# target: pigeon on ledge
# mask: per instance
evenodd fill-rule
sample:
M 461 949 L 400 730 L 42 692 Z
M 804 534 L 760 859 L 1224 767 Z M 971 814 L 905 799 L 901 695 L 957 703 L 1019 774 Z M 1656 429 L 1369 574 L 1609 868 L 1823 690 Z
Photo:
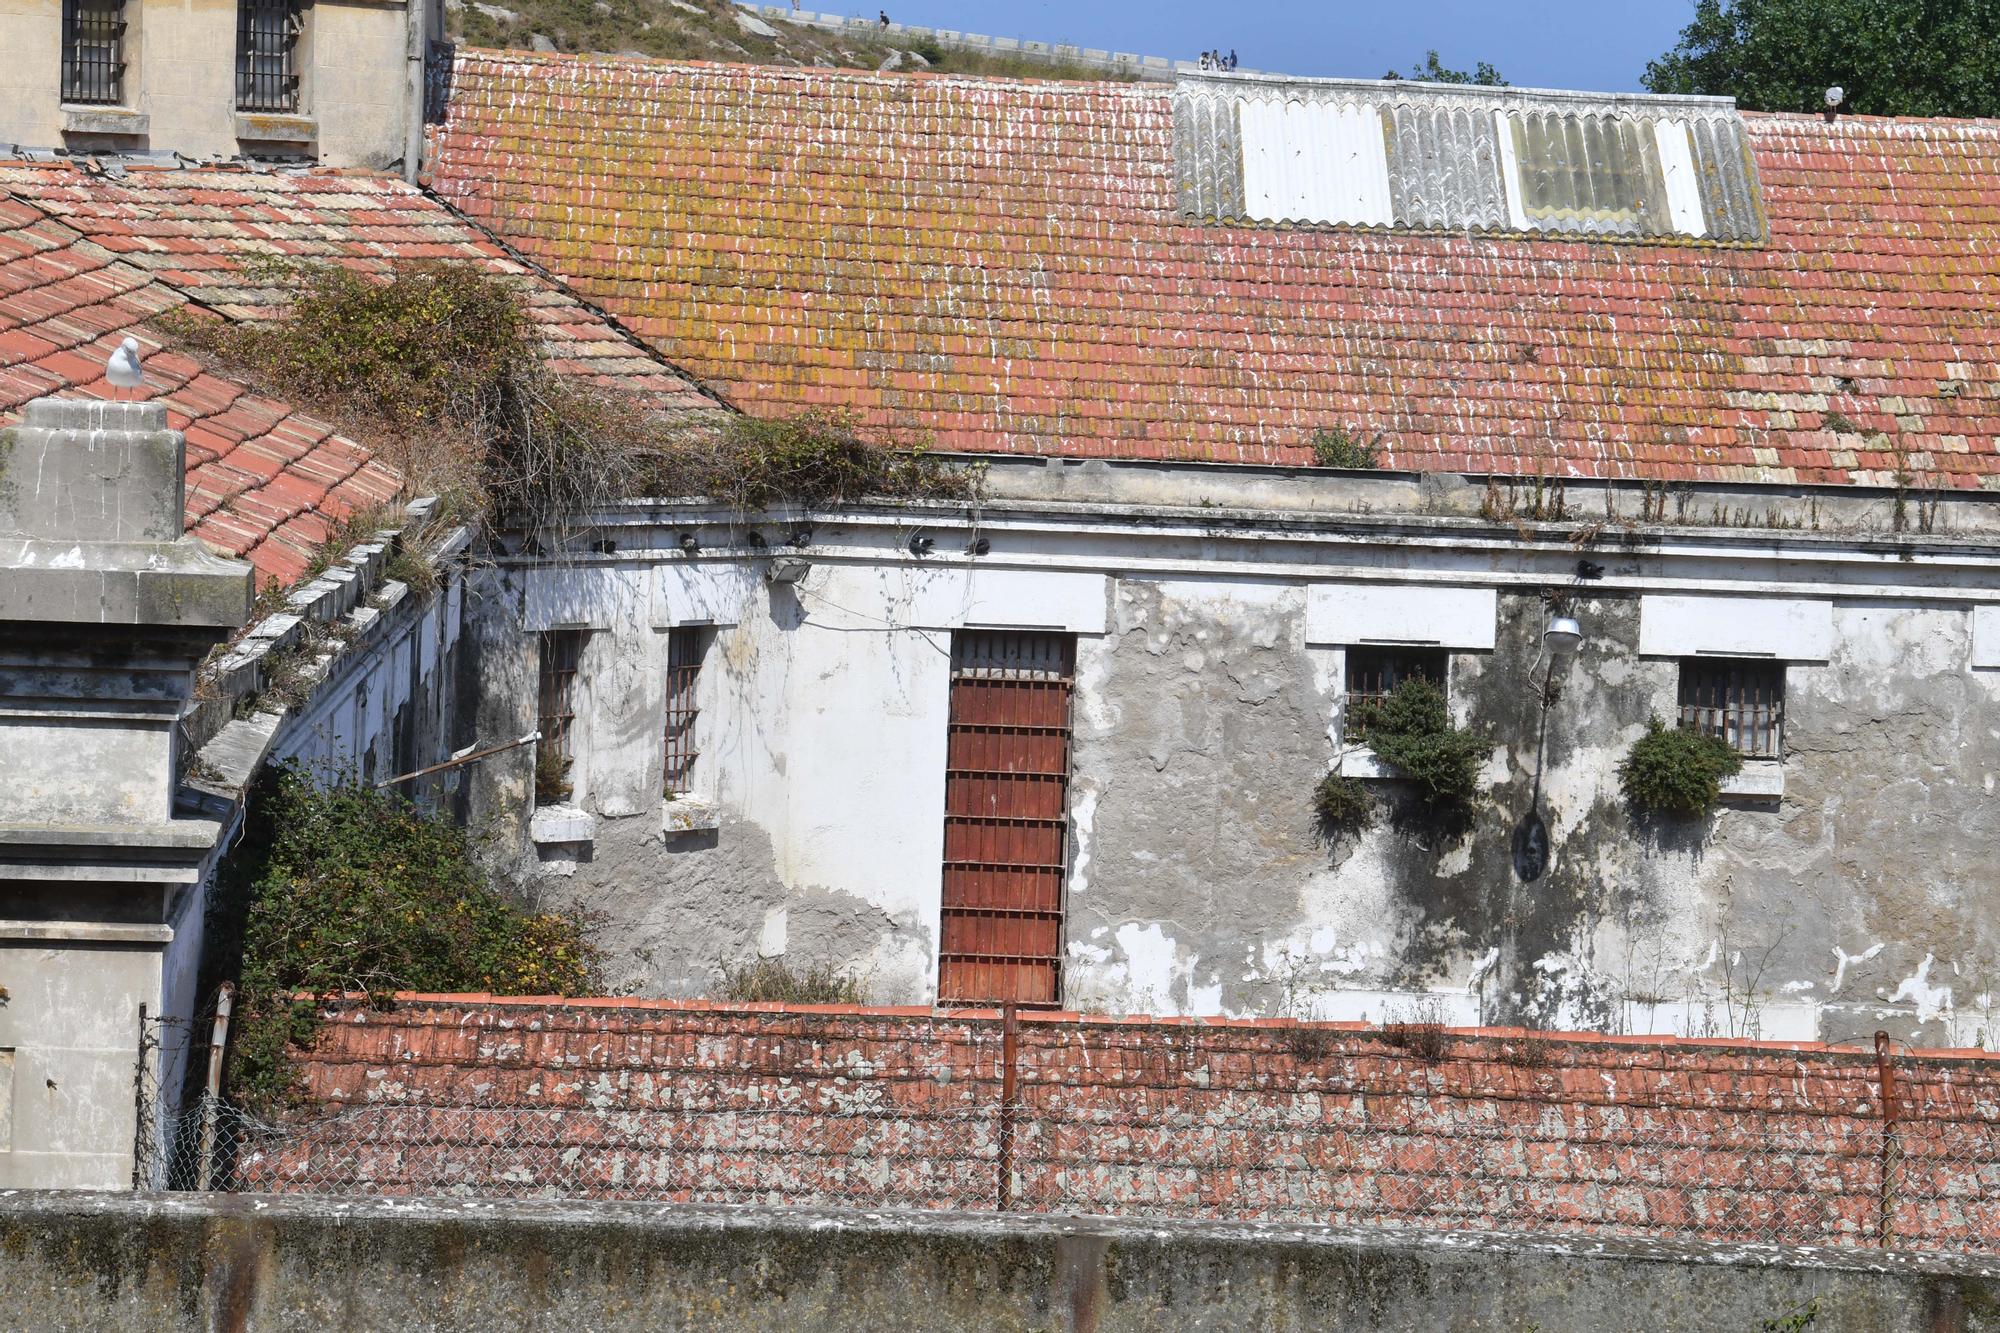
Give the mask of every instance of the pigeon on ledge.
M 144 387 L 143 370 L 139 354 L 140 344 L 136 338 L 127 335 L 109 359 L 107 367 L 107 380 L 114 388 L 136 390 Z

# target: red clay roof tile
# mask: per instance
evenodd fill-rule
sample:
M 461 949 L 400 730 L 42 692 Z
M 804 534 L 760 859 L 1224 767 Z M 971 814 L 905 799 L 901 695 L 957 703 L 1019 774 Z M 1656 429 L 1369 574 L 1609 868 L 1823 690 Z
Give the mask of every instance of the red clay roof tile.
M 1762 247 L 1201 224 L 1177 212 L 1171 89 L 1151 85 L 1043 83 L 461 51 L 432 181 L 438 192 L 748 408 L 846 407 L 875 425 L 930 429 L 946 449 L 1260 462 L 1307 462 L 1312 432 L 1336 424 L 1385 433 L 1392 466 L 1661 478 L 1877 483 L 1907 465 L 1944 485 L 1994 486 L 2000 375 L 2000 123 L 1746 117 L 1771 233 Z M 1863 430 L 1827 430 L 1836 412 Z
M 288 583 L 308 566 L 296 547 L 327 525 L 295 517 L 310 505 L 337 519 L 362 506 L 390 502 L 401 490 L 399 476 L 329 426 L 163 348 L 139 329 L 166 309 L 213 309 L 226 318 L 268 318 L 282 308 L 282 298 L 243 273 L 245 259 L 280 250 L 321 256 L 372 268 L 419 257 L 475 259 L 524 280 L 551 359 L 579 363 L 591 379 L 630 392 L 648 409 L 670 414 L 714 410 L 716 403 L 692 381 L 619 333 L 608 321 L 516 261 L 447 207 L 395 179 L 219 169 L 130 171 L 121 178 L 96 177 L 62 164 L 0 164 L 0 425 L 27 400 L 50 393 L 108 394 L 103 365 L 125 332 L 141 337 L 150 392 L 168 405 L 170 423 L 189 437 L 186 508 L 196 536 L 256 564 L 260 577 Z

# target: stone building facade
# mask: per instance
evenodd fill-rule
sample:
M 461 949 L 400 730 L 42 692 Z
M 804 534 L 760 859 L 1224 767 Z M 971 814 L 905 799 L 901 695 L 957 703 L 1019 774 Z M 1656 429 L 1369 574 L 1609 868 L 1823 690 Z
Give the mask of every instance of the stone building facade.
M 214 159 L 253 157 L 302 159 L 332 166 L 415 171 L 421 150 L 427 58 L 442 35 L 442 7 L 426 0 L 303 4 L 293 0 L 200 0 L 188 4 L 153 0 L 10 0 L 0 11 L 0 48 L 9 56 L 0 75 L 0 140 L 21 147 L 116 155 L 146 154 Z
M 511 832 L 515 866 L 606 917 L 620 980 L 647 994 L 705 994 L 722 968 L 769 956 L 839 965 L 883 1003 L 1030 997 L 1084 1011 L 1442 1020 L 1643 1033 L 1853 1040 L 1885 1024 L 1946 1046 L 1991 1042 L 1996 941 L 1986 907 L 1999 643 L 1990 506 L 1954 501 L 1934 534 L 1893 533 L 1877 497 L 1821 502 L 1819 531 L 1801 526 L 1813 500 L 1750 489 L 1704 495 L 1699 511 L 1723 521 L 1648 522 L 1642 487 L 1573 490 L 1563 520 L 1496 517 L 1481 489 L 1452 479 L 1081 465 L 1064 468 L 993 465 L 985 503 L 754 515 L 651 504 L 604 516 L 592 539 L 610 553 L 502 560 L 467 609 L 480 732 L 561 731 L 572 793 L 537 812 L 526 757 L 471 789 L 472 823 Z M 956 786 L 984 771 L 955 753 L 966 646 L 1000 633 L 1052 644 L 1068 681 L 1057 828 L 1062 891 L 1032 965 L 1055 980 L 1038 994 L 954 976 L 953 919 L 954 880 L 1018 854 L 965 850 Z M 1651 718 L 1677 721 L 1688 684 L 1727 670 L 1777 682 L 1782 729 L 1756 743 L 1710 819 L 1637 815 L 1621 797 L 1618 767 Z M 1469 829 L 1429 827 L 1399 778 L 1347 733 L 1348 692 L 1390 657 L 1441 663 L 1454 714 L 1491 740 Z M 1386 813 L 1358 836 L 1316 822 L 1312 791 L 1329 770 L 1358 776 Z M 1556 601 L 1582 624 L 1585 645 L 1554 674 L 1543 638 Z M 1030 895 L 982 906 L 1025 913 L 1032 895 L 1017 879 L 993 891 Z

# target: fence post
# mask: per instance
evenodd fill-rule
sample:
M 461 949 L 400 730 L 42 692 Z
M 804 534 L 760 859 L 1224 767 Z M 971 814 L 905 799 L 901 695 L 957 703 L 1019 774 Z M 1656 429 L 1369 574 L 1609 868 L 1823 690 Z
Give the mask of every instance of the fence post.
M 214 1145 L 222 1068 L 235 989 L 233 982 L 225 982 L 219 987 L 202 1108 L 202 1127 L 196 1187 L 202 1192 L 212 1188 Z
M 1008 1001 L 1002 1009 L 1002 1087 L 998 1137 L 997 1170 L 997 1204 L 999 1212 L 1009 1211 L 1012 1199 L 1012 1175 L 1015 1105 L 1017 1094 L 1017 1030 L 1015 1005 Z
M 148 1005 L 143 1000 L 138 1007 L 139 1036 L 135 1069 L 134 1095 L 135 1099 L 135 1135 L 132 1176 L 133 1191 L 140 1189 L 142 1168 L 149 1160 L 156 1147 L 148 1123 L 146 1087 L 146 1071 L 150 1041 L 148 1026 Z
M 1886 1031 L 1878 1030 L 1874 1037 L 1879 1092 L 1881 1103 L 1882 1135 L 1879 1170 L 1878 1225 L 1878 1246 L 1888 1249 L 1893 1239 L 1893 1225 L 1895 1174 L 1901 1156 L 1897 1127 L 1899 1112 L 1891 1039 Z

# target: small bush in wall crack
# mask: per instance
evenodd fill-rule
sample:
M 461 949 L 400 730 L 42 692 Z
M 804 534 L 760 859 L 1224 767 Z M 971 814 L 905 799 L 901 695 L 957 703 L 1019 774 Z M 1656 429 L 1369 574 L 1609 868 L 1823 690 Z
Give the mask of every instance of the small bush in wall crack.
M 1337 770 L 1326 774 L 1315 787 L 1313 794 L 1313 809 L 1323 831 L 1330 835 L 1345 832 L 1353 833 L 1366 829 L 1373 821 L 1376 808 L 1374 798 L 1363 782 L 1343 775 Z
M 1466 809 L 1477 795 L 1479 772 L 1493 746 L 1487 735 L 1452 725 L 1445 693 L 1437 685 L 1417 676 L 1402 680 L 1388 697 L 1357 703 L 1356 709 L 1371 748 L 1380 759 L 1416 784 L 1419 795 L 1433 810 Z
M 1628 802 L 1639 811 L 1685 818 L 1697 818 L 1706 814 L 1720 797 L 1720 780 L 1741 770 L 1741 757 L 1722 739 L 1685 729 L 1667 727 L 1657 716 L 1649 719 L 1646 734 L 1637 741 L 1619 767 L 1621 788 Z

